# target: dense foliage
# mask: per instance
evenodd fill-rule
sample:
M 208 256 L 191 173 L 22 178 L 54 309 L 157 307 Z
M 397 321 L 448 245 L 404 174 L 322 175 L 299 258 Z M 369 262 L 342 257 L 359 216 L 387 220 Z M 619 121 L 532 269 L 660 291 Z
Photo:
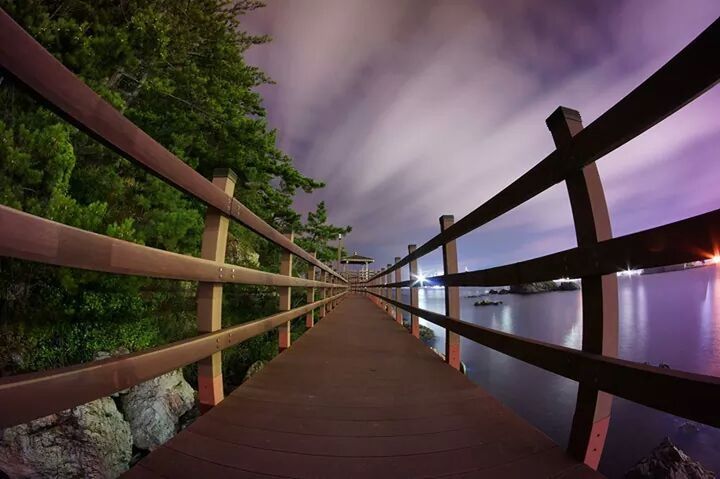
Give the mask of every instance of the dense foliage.
M 235 197 L 279 230 L 298 231 L 300 245 L 328 260 L 337 254 L 327 243 L 350 229 L 328 225 L 325 204 L 309 215 L 305 226 L 291 205 L 296 190 L 309 192 L 324 185 L 299 173 L 287 156 L 276 147 L 276 132 L 268 128 L 261 99 L 253 88 L 269 80 L 261 71 L 243 62 L 244 50 L 269 38 L 244 34 L 240 22 L 244 13 L 261 5 L 255 0 L 0 0 L 0 6 L 72 71 L 159 142 L 206 177 L 219 167 L 233 169 L 239 176 Z M 128 162 L 46 110 L 4 76 L 0 79 L 0 203 L 46 218 L 134 242 L 186 254 L 198 255 L 205 207 Z M 35 370 L 89 360 L 96 351 L 126 347 L 134 351 L 194 334 L 194 284 L 84 272 L 4 259 L 0 263 L 0 364 L 7 372 Z M 277 269 L 278 249 L 235 223 L 231 226 L 227 262 L 270 270 Z M 261 288 L 226 286 L 224 322 L 232 325 L 275 310 L 275 292 Z M 228 376 L 237 376 L 253 360 L 273 355 L 273 335 L 266 335 L 227 353 Z

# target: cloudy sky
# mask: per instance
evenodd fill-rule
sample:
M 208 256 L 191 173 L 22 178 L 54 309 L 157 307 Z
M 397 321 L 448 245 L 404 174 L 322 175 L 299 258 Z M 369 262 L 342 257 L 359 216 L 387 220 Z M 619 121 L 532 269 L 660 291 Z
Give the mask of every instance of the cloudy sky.
M 376 257 L 381 266 L 406 253 L 408 243 L 421 244 L 439 231 L 438 216 L 453 213 L 458 220 L 507 185 L 555 149 L 544 120 L 559 104 L 580 110 L 586 126 L 667 61 L 720 15 L 718 0 L 551 1 L 519 0 L 490 1 L 356 0 L 269 0 L 269 5 L 245 18 L 248 31 L 271 34 L 273 42 L 250 50 L 247 61 L 264 69 L 277 84 L 261 87 L 272 127 L 279 129 L 280 144 L 304 174 L 327 181 L 327 188 L 295 199 L 300 212 L 325 199 L 333 223 L 354 226 L 346 241 L 347 249 Z M 716 88 L 656 127 L 598 162 L 610 208 L 614 235 L 622 235 L 720 207 L 720 88 Z M 458 241 L 461 271 L 526 259 L 576 245 L 566 190 L 562 184 Z M 434 272 L 441 264 L 438 252 L 420 260 L 423 270 Z

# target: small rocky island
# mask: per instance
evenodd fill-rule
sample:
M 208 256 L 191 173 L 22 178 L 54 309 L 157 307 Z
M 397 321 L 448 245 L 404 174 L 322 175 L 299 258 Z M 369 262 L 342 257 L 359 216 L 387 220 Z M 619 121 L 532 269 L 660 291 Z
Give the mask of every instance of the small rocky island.
M 581 288 L 579 281 L 564 281 L 558 282 L 550 280 L 538 282 L 513 285 L 508 288 L 490 289 L 481 294 L 475 294 L 464 296 L 467 298 L 479 298 L 490 295 L 521 294 L 532 294 L 559 291 L 575 291 Z M 483 306 L 488 305 L 499 304 L 502 302 L 495 302 L 487 300 L 484 300 L 475 302 L 475 306 Z
M 532 283 L 528 283 L 510 286 L 507 291 L 511 294 L 532 294 L 559 291 L 572 291 L 580 289 L 580 282 L 568 281 L 557 282 L 550 280 L 552 281 L 545 281 Z

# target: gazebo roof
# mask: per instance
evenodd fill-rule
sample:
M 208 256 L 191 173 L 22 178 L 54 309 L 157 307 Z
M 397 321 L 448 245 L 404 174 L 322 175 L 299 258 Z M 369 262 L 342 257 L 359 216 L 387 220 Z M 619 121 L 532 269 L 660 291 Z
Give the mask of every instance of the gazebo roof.
M 355 251 L 354 254 L 346 257 L 341 260 L 341 263 L 346 264 L 366 264 L 373 263 L 375 259 L 360 255 Z

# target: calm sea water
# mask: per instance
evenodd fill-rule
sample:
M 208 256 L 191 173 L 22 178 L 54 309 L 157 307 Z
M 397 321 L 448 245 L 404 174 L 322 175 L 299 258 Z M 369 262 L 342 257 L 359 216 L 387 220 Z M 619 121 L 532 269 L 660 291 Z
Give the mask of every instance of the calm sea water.
M 619 356 L 625 359 L 657 365 L 662 362 L 675 369 L 720 376 L 720 265 L 683 271 L 619 278 L 620 325 L 619 330 Z M 567 443 L 578 384 L 467 340 L 462 340 L 462 358 L 471 379 L 563 446 Z M 715 472 L 720 474 L 720 429 L 702 425 L 688 426 L 688 421 L 615 397 L 610 428 L 600 470 L 610 478 L 618 478 L 667 436 L 691 456 Z M 474 307 L 474 299 L 465 296 L 484 292 L 488 288 L 461 288 L 461 319 L 517 335 L 580 349 L 582 332 L 580 291 L 556 292 L 532 295 L 505 295 L 497 297 L 504 302 L 499 306 Z M 429 288 L 420 291 L 419 307 L 444 313 L 444 291 Z M 420 321 L 435 331 L 435 348 L 444 351 L 444 330 L 431 323 Z

